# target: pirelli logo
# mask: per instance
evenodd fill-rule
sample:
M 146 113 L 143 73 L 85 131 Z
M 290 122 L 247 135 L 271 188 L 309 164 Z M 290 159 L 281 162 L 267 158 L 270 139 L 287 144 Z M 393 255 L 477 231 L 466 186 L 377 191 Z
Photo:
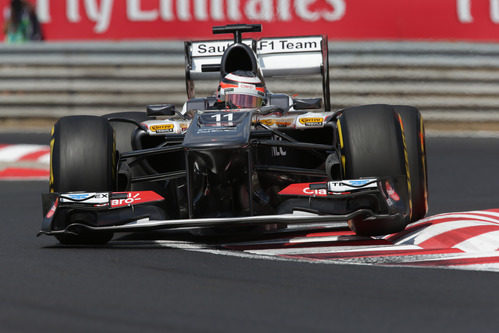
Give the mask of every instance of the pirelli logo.
M 160 133 L 164 133 L 173 132 L 174 128 L 174 124 L 163 124 L 159 125 L 154 125 L 150 126 L 150 130 L 153 132 Z
M 304 118 L 300 118 L 299 120 L 299 123 L 305 126 L 314 127 L 319 127 L 323 125 L 323 118 L 317 117 L 308 117 Z

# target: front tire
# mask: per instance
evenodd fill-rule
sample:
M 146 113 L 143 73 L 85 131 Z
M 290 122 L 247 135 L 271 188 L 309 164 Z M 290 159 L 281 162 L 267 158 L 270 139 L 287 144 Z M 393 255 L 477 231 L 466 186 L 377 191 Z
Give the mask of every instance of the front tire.
M 76 191 L 95 192 L 110 192 L 114 190 L 115 184 L 115 171 L 116 167 L 114 133 L 112 128 L 105 119 L 94 116 L 70 116 L 61 118 L 53 127 L 51 142 L 51 164 L 50 191 L 59 193 Z M 62 244 L 105 244 L 112 238 L 113 234 L 109 232 L 92 232 L 83 230 L 78 235 L 68 234 L 55 235 Z M 69 221 L 58 221 L 55 225 L 60 229 L 64 229 Z
M 426 214 L 428 209 L 427 198 L 427 173 L 425 147 L 425 141 L 423 121 L 422 117 L 418 109 L 410 106 L 394 106 L 395 111 L 399 114 L 402 120 L 408 157 L 408 162 L 410 175 L 411 191 L 412 211 L 411 222 L 422 219 Z
M 407 175 L 406 170 L 405 151 L 401 125 L 398 115 L 390 105 L 369 105 L 344 109 L 337 122 L 340 146 L 342 154 L 341 159 L 344 179 L 355 179 L 363 177 L 395 177 L 403 175 Z M 371 221 L 362 227 L 353 225 L 355 233 L 365 235 L 382 235 L 401 231 L 405 228 L 407 221 L 399 221 L 395 223 L 378 223 Z

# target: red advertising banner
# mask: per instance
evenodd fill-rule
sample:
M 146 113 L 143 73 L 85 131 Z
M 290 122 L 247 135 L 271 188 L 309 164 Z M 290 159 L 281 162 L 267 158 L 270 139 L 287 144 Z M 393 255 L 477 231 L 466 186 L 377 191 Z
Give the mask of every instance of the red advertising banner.
M 36 4 L 39 19 L 43 24 L 46 40 L 106 40 L 211 38 L 211 26 L 238 23 L 263 23 L 264 35 L 288 35 L 327 34 L 330 39 L 349 40 L 444 40 L 499 41 L 499 0 L 26 0 Z M 2 13 L 11 0 L 0 0 Z M 0 18 L 2 25 L 4 18 L 3 14 Z

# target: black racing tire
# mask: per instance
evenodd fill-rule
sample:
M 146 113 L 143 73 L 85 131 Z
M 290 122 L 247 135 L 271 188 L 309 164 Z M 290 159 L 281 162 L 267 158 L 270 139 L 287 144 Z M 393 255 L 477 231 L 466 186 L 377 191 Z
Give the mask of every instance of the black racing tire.
M 409 106 L 394 106 L 395 111 L 399 114 L 402 120 L 408 158 L 411 189 L 412 211 L 411 222 L 419 220 L 425 217 L 428 209 L 428 201 L 427 173 L 425 145 L 424 128 L 422 116 L 417 108 Z
M 59 193 L 76 191 L 101 192 L 113 191 L 115 186 L 115 178 L 116 160 L 114 136 L 113 130 L 106 119 L 95 116 L 70 116 L 59 119 L 54 126 L 51 139 L 50 191 Z M 105 244 L 112 238 L 113 234 L 109 232 L 97 232 L 83 231 L 77 235 L 69 234 L 55 235 L 62 244 Z
M 356 179 L 362 177 L 377 177 L 406 175 L 405 151 L 400 121 L 397 114 L 390 105 L 366 105 L 344 109 L 338 120 L 338 132 L 342 155 L 341 159 L 344 179 Z M 371 230 L 355 231 L 364 235 L 377 235 L 393 233 L 403 230 L 406 224 L 385 224 L 381 223 L 378 225 L 372 224 Z
M 404 148 L 401 134 L 400 123 L 392 107 L 385 105 L 368 105 L 345 109 L 339 119 L 342 139 L 340 141 L 343 160 L 343 171 L 346 179 L 352 179 L 362 177 L 397 176 L 405 174 L 405 167 Z

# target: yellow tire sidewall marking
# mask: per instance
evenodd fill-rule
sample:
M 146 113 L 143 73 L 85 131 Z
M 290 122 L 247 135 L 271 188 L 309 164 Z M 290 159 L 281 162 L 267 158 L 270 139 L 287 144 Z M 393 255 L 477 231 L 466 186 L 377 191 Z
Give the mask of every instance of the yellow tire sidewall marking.
M 341 160 L 343 172 L 343 173 L 345 177 L 346 169 L 346 159 L 344 154 L 343 153 L 344 143 L 342 129 L 340 119 L 337 120 L 337 125 L 338 133 L 340 144 L 340 148 L 342 152 L 341 156 Z
M 53 153 L 55 140 L 54 136 L 55 128 L 55 124 L 52 128 L 51 132 L 50 149 L 50 171 L 49 186 L 49 190 L 50 192 L 54 192 L 54 181 L 53 162 Z
M 412 195 L 411 178 L 409 166 L 409 160 L 405 136 L 405 132 L 402 119 L 399 113 L 398 115 L 397 113 L 399 121 L 401 130 L 402 138 L 404 153 L 405 164 L 407 183 L 408 188 L 409 204 L 409 215 L 412 220 L 413 213 L 412 200 Z

